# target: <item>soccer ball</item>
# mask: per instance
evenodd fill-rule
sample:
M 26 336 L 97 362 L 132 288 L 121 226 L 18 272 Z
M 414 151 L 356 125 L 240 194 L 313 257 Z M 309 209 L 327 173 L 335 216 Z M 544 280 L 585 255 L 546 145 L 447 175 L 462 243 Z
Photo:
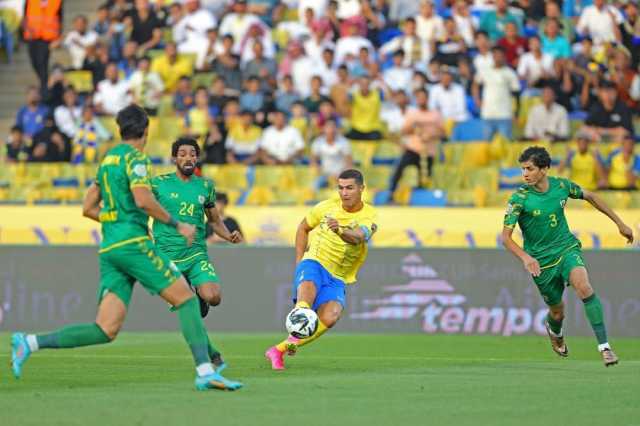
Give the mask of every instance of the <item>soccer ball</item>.
M 287 315 L 285 324 L 288 333 L 294 337 L 302 339 L 307 338 L 314 334 L 318 327 L 318 316 L 312 309 L 296 307 Z

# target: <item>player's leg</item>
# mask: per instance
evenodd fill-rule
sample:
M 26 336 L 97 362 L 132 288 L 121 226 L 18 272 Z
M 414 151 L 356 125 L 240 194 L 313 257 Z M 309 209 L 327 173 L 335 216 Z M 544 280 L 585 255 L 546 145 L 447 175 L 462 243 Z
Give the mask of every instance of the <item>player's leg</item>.
M 151 294 L 158 294 L 168 303 L 172 305 L 177 314 L 183 336 L 191 351 L 196 367 L 197 375 L 195 384 L 198 390 L 212 389 L 233 390 L 240 388 L 243 384 L 226 380 L 220 374 L 216 372 L 209 358 L 209 340 L 199 309 L 197 298 L 190 289 L 185 279 L 174 264 L 149 241 L 144 241 L 137 245 L 138 254 L 132 253 L 128 260 L 131 273 Z
M 534 281 L 538 289 L 549 309 L 545 322 L 545 326 L 551 345 L 553 351 L 560 356 L 564 357 L 568 356 L 568 348 L 565 342 L 564 338 L 562 325 L 564 317 L 564 305 L 562 301 L 565 281 L 560 272 L 560 268 L 559 263 L 542 269 L 540 276 L 534 277 Z
M 323 304 L 319 307 L 317 312 L 319 321 L 317 330 L 313 335 L 305 339 L 299 339 L 295 344 L 296 347 L 300 347 L 311 343 L 320 337 L 337 323 L 343 311 L 343 307 L 342 304 L 336 301 L 330 301 Z
M 179 268 L 189 284 L 197 294 L 201 316 L 205 318 L 209 311 L 209 307 L 218 305 L 221 301 L 221 293 L 218 276 L 207 255 L 203 253 L 185 264 L 180 264 Z M 216 368 L 216 371 L 220 372 L 226 368 L 226 364 L 223 360 L 219 349 L 212 344 L 210 339 L 208 349 L 210 359 Z
M 100 255 L 100 261 L 101 283 L 98 291 L 99 303 L 98 312 L 94 323 L 68 325 L 50 333 L 36 335 L 32 334 L 15 333 L 12 337 L 12 369 L 15 377 L 19 379 L 24 364 L 32 353 L 42 349 L 56 349 L 80 347 L 108 343 L 115 339 L 125 319 L 133 288 L 134 280 L 119 270 L 114 262 L 116 251 Z
M 598 349 L 601 354 L 605 366 L 614 365 L 618 363 L 618 358 L 611 348 L 608 341 L 604 319 L 604 314 L 602 305 L 600 299 L 594 291 L 590 283 L 587 271 L 579 254 L 570 254 L 568 269 L 570 268 L 569 277 L 569 282 L 576 292 L 577 296 L 583 301 L 586 316 L 595 334 L 598 344 Z

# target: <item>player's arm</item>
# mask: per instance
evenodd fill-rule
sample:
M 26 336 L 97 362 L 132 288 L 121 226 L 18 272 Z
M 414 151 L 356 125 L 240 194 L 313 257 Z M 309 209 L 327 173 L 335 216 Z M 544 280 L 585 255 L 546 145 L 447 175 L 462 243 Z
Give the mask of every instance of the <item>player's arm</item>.
M 514 227 L 504 226 L 502 233 L 502 241 L 505 248 L 521 260 L 526 270 L 534 276 L 536 277 L 540 275 L 541 271 L 540 266 L 537 260 L 528 254 L 513 240 L 512 236 Z
M 192 244 L 195 233 L 195 226 L 177 221 L 159 204 L 149 187 L 145 185 L 138 185 L 131 188 L 132 193 L 137 207 L 143 210 L 146 214 L 159 221 L 174 227 L 186 239 L 189 246 Z
M 329 218 L 327 221 L 327 226 L 334 232 L 344 241 L 349 244 L 356 245 L 361 244 L 368 241 L 376 230 L 376 225 L 372 224 L 370 228 L 364 225 L 352 229 L 340 227 L 340 226 L 337 220 L 333 218 Z
M 230 232 L 224 223 L 215 205 L 205 209 L 205 213 L 207 217 L 209 223 L 211 223 L 214 233 L 223 239 L 234 244 L 242 243 L 243 239 L 242 234 L 238 231 Z
M 296 233 L 295 246 L 296 260 L 296 264 L 301 261 L 307 248 L 308 244 L 309 234 L 314 228 L 308 224 L 306 217 L 301 222 L 298 227 Z
M 618 227 L 620 234 L 627 239 L 628 244 L 633 242 L 634 238 L 632 229 L 624 223 L 620 217 L 608 206 L 604 200 L 591 191 L 583 190 L 582 193 L 582 198 L 588 202 L 594 207 L 612 220 Z
M 83 216 L 84 216 L 99 223 L 100 206 L 101 198 L 101 194 L 99 186 L 94 182 L 89 187 L 85 195 L 83 202 Z
M 504 247 L 522 261 L 524 268 L 535 277 L 539 276 L 541 272 L 540 266 L 538 261 L 523 250 L 512 238 L 513 231 L 518 221 L 523 209 L 523 200 L 519 198 L 521 196 L 514 194 L 509 201 L 507 210 L 505 214 L 503 224 L 502 239 Z

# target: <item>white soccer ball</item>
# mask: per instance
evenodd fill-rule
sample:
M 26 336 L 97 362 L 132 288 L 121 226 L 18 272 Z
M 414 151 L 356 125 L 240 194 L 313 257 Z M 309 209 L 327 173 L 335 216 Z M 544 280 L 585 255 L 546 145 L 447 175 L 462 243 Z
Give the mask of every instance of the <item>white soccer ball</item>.
M 289 334 L 297 338 L 303 339 L 309 337 L 315 333 L 318 327 L 318 322 L 319 322 L 317 314 L 312 309 L 296 307 L 287 315 L 285 325 Z

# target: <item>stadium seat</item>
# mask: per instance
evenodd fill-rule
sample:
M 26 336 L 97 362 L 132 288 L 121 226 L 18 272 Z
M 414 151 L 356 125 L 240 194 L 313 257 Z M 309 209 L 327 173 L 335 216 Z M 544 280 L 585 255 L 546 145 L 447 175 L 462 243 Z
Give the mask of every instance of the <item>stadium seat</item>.
M 378 190 L 387 189 L 390 183 L 390 179 L 393 171 L 393 168 L 389 166 L 371 166 L 373 167 L 366 168 L 362 170 L 365 180 L 365 184 L 367 188 L 374 190 Z
M 266 206 L 270 205 L 274 202 L 275 198 L 274 192 L 271 188 L 262 186 L 254 186 L 248 193 L 244 201 L 244 205 L 255 206 Z
M 466 121 L 457 123 L 454 128 L 451 136 L 451 140 L 460 142 L 475 141 L 482 140 L 484 137 L 484 121 L 480 119 L 471 119 Z
M 371 142 L 351 141 L 352 153 L 353 159 L 356 166 L 362 167 L 366 167 L 372 164 L 372 160 L 375 152 L 379 143 L 375 142 Z
M 491 160 L 490 143 L 486 142 L 471 142 L 463 144 L 462 156 L 462 160 L 461 164 L 465 166 L 476 167 L 483 167 L 488 165 Z
M 388 165 L 393 164 L 398 161 L 402 153 L 402 149 L 399 144 L 393 142 L 383 141 L 377 145 L 372 160 L 372 164 L 377 165 Z
M 521 169 L 516 167 L 511 168 L 501 168 L 499 176 L 499 189 L 509 189 L 513 190 L 517 188 L 522 184 L 522 180 Z
M 411 196 L 409 203 L 411 206 L 434 207 L 445 207 L 447 203 L 447 199 L 446 192 L 440 190 L 436 190 L 416 189 L 412 191 Z
M 216 77 L 216 74 L 212 72 L 197 72 L 192 77 L 192 88 L 196 88 L 200 86 L 203 86 L 208 89 Z
M 464 182 L 463 187 L 472 190 L 479 187 L 489 191 L 496 191 L 498 188 L 498 169 L 494 167 L 484 167 L 480 168 L 467 168 L 464 172 Z M 520 177 L 520 169 L 518 169 L 518 177 Z
M 447 190 L 458 189 L 462 187 L 464 181 L 464 177 L 459 165 L 435 164 L 432 171 L 432 182 L 431 187 L 435 189 L 440 189 Z
M 475 205 L 475 199 L 473 190 L 462 190 L 459 189 L 455 190 L 451 190 L 447 191 L 447 205 L 454 207 L 471 207 Z
M 275 189 L 273 203 L 280 205 L 304 205 L 314 199 L 314 190 L 310 187 L 282 187 Z
M 226 191 L 234 190 L 239 191 L 244 191 L 249 188 L 248 173 L 248 168 L 246 165 L 238 164 L 229 164 L 221 166 L 204 165 L 203 170 L 203 176 L 207 177 L 213 180 L 216 188 L 224 189 Z
M 69 84 L 74 86 L 75 90 L 79 93 L 91 93 L 94 89 L 93 84 L 92 75 L 90 71 L 78 70 L 68 71 L 64 73 L 65 78 Z

